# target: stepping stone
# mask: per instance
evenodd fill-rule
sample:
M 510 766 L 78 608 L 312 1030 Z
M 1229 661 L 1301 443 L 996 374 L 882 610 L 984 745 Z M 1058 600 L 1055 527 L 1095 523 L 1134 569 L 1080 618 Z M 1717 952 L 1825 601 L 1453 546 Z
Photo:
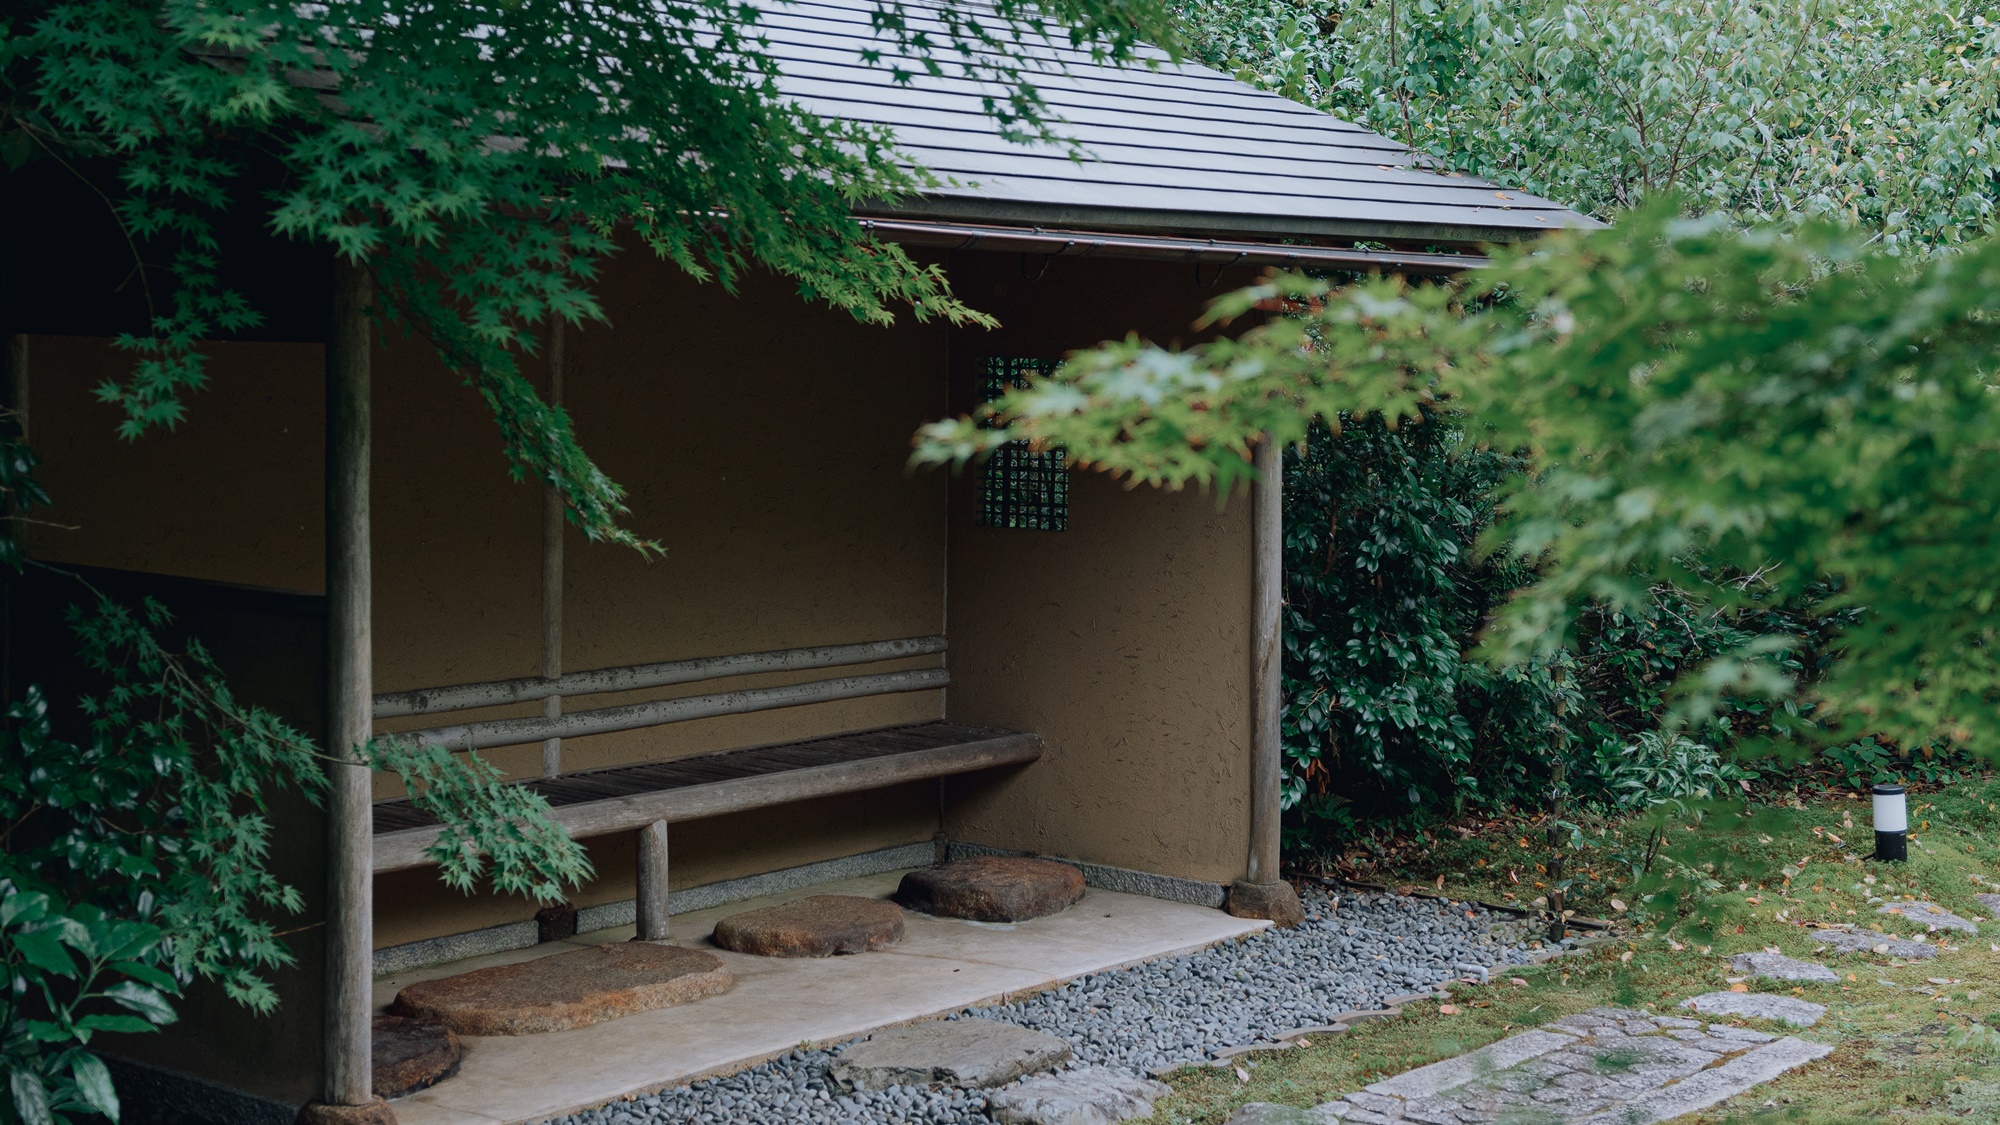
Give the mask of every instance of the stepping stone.
M 1303 924 L 1306 918 L 1303 905 L 1295 889 L 1290 883 L 1281 880 L 1262 884 L 1239 880 L 1232 884 L 1225 897 L 1224 910 L 1232 916 L 1272 921 L 1279 929 L 1291 929 Z
M 372 1021 L 371 1043 L 372 1057 L 372 1092 L 378 1098 L 397 1098 L 432 1086 L 457 1074 L 463 1057 L 462 1045 L 451 1029 L 439 1021 L 378 1014 Z
M 630 1014 L 684 1003 L 724 992 L 734 981 L 721 959 L 702 951 L 646 942 L 629 942 L 603 945 L 413 984 L 401 990 L 391 1008 L 392 1014 L 439 1020 L 461 1035 L 521 1035 L 584 1027 Z
M 1154 1102 L 1172 1092 L 1168 1085 L 1105 1068 L 1088 1067 L 1030 1079 L 992 1094 L 988 1100 L 990 1115 L 1002 1125 L 1108 1125 L 1131 1118 L 1150 1116 Z
M 1834 982 L 1840 979 L 1837 973 L 1818 963 L 1792 958 L 1784 955 L 1764 952 L 1753 952 L 1735 955 L 1730 962 L 1735 971 L 1766 979 L 1797 982 Z
M 1596 1009 L 1567 1018 L 1566 1024 L 1525 1031 L 1467 1053 L 1398 1074 L 1307 1111 L 1278 1106 L 1245 1106 L 1226 1125 L 1528 1125 L 1648 1125 L 1703 1110 L 1831 1051 L 1831 1046 L 1716 1024 L 1703 1031 L 1698 1021 L 1618 1009 Z
M 1239 1107 L 1225 1120 L 1224 1125 L 1340 1125 L 1341 1120 L 1329 1109 L 1323 1107 L 1301 1108 L 1270 1103 L 1252 1102 Z
M 1878 909 L 1877 914 L 1899 915 L 1914 923 L 1928 926 L 1934 929 L 1948 929 L 1977 934 L 1977 924 L 1928 902 L 1890 903 Z
M 1814 1026 L 1825 1013 L 1826 1007 L 1792 997 L 1748 992 L 1712 992 L 1683 1001 L 1680 1006 L 1708 1015 L 1738 1016 L 1775 1021 L 1802 1027 Z
M 2000 894 L 1992 894 L 1988 893 L 1975 895 L 1975 899 L 1991 913 L 1996 919 L 2000 919 Z
M 1932 944 L 1905 940 L 1871 931 L 1840 931 L 1824 930 L 1813 933 L 1813 940 L 1831 947 L 1837 952 L 1885 955 L 1907 959 L 1925 959 L 1937 957 L 1938 949 Z
M 771 907 L 748 911 L 719 920 L 711 938 L 717 946 L 740 953 L 778 957 L 823 957 L 872 951 L 903 941 L 905 930 L 902 910 L 892 902 L 855 896 L 818 895 Z
M 1061 1038 L 1012 1024 L 976 1018 L 935 1020 L 886 1029 L 840 1049 L 829 1072 L 841 1084 L 853 1089 L 883 1090 L 895 1085 L 918 1088 L 940 1084 L 974 1088 L 998 1086 L 1026 1075 L 1058 1066 L 1072 1058 L 1071 1046 Z
M 1084 894 L 1083 874 L 1077 867 L 1049 860 L 1023 857 L 977 857 L 912 872 L 904 877 L 895 898 L 906 907 L 929 914 L 986 922 L 1012 922 L 1055 914 L 1078 901 Z

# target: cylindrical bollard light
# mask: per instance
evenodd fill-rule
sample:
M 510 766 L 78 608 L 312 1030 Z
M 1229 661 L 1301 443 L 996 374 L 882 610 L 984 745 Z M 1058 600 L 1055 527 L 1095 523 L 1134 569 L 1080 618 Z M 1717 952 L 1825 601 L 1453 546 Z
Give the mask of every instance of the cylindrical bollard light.
M 1873 858 L 1878 861 L 1901 862 L 1907 860 L 1907 808 L 1905 787 L 1894 784 L 1878 784 L 1873 787 L 1873 817 L 1876 843 Z

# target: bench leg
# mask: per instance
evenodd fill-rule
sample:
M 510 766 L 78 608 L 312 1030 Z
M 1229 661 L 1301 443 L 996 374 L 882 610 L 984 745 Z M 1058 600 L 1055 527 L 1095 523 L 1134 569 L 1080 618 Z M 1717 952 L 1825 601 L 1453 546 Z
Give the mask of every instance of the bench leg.
M 665 821 L 656 821 L 637 831 L 636 939 L 648 941 L 665 941 L 669 935 L 668 894 L 668 827 Z

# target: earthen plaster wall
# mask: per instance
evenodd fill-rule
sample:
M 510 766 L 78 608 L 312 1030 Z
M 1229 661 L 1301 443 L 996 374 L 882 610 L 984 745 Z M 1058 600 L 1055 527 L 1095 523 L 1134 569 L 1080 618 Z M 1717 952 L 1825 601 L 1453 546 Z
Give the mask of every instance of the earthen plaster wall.
M 948 706 L 952 719 L 1039 731 L 1047 744 L 1041 761 L 1000 776 L 954 779 L 948 786 L 946 830 L 953 838 L 1216 882 L 1243 876 L 1249 837 L 1251 530 L 1247 495 L 1221 506 L 1213 493 L 1129 488 L 1100 474 L 1077 470 L 1071 475 L 1068 528 L 1060 532 L 990 528 L 977 525 L 978 470 L 968 469 L 953 483 L 950 578 L 953 681 Z M 960 253 L 949 266 L 960 293 L 1002 319 L 998 331 L 956 333 L 951 344 L 955 411 L 970 409 L 986 356 L 1055 358 L 1129 330 L 1158 344 L 1191 343 L 1208 335 L 1192 326 L 1207 299 L 1250 281 L 1251 272 L 1170 264 Z
M 801 303 L 781 280 L 753 279 L 738 297 L 691 281 L 636 254 L 613 263 L 603 287 L 612 324 L 570 334 L 566 400 L 585 445 L 629 492 L 630 527 L 665 548 L 654 560 L 571 533 L 566 540 L 565 666 L 572 669 L 939 633 L 943 630 L 946 478 L 906 471 L 909 433 L 944 409 L 946 334 L 938 327 L 875 328 Z M 128 373 L 134 358 L 101 339 L 38 337 L 30 341 L 30 432 L 57 503 L 28 541 L 40 559 L 319 593 L 322 586 L 322 356 L 317 344 L 224 344 L 210 348 L 213 378 L 176 431 L 119 443 L 116 411 L 94 401 L 90 388 Z M 537 674 L 540 648 L 541 493 L 511 480 L 485 405 L 415 342 L 391 337 L 377 353 L 374 503 L 376 680 L 381 691 Z M 929 838 L 938 828 L 937 785 L 928 783 L 673 826 L 674 884 L 692 885 Z M 565 768 L 579 769 L 940 717 L 942 694 L 932 691 L 733 716 L 566 742 Z M 525 918 L 534 905 L 488 894 L 441 893 L 433 872 L 403 872 L 378 880 L 377 945 L 388 945 Z M 631 842 L 614 838 L 589 842 L 598 876 L 573 897 L 582 905 L 631 897 Z M 571 709 L 719 690 L 714 685 L 578 699 Z M 486 754 L 508 772 L 536 772 L 541 749 L 530 745 Z M 748 687 L 816 678 L 812 673 L 731 679 L 721 687 Z M 870 672 L 937 665 L 935 657 L 856 668 Z M 533 707 L 458 713 L 452 719 L 534 713 Z M 400 785 L 384 775 L 377 794 L 394 796 Z

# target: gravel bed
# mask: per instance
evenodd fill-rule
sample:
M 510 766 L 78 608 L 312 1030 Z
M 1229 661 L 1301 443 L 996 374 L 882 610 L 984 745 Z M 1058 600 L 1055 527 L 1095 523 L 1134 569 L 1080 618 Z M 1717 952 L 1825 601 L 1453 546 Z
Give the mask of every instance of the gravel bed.
M 1304 895 L 1309 921 L 1292 931 L 1271 931 L 1194 953 L 1084 977 L 1019 1002 L 973 1009 L 948 1017 L 997 1019 L 1061 1036 L 1073 1045 L 1077 1064 L 1116 1067 L 1138 1075 L 1163 1066 L 1203 1060 L 1214 1050 L 1269 1039 L 1294 1028 L 1328 1023 L 1343 1012 L 1381 1007 L 1384 1000 L 1467 974 L 1467 967 L 1527 964 L 1531 935 L 1521 923 L 1466 904 L 1375 894 L 1342 894 L 1336 904 L 1326 891 L 1313 886 Z M 886 1091 L 846 1093 L 827 1076 L 831 1050 L 799 1050 L 745 1071 L 556 1119 L 550 1125 L 714 1125 L 781 1121 L 815 1125 L 989 1125 L 984 1092 L 895 1088 Z

